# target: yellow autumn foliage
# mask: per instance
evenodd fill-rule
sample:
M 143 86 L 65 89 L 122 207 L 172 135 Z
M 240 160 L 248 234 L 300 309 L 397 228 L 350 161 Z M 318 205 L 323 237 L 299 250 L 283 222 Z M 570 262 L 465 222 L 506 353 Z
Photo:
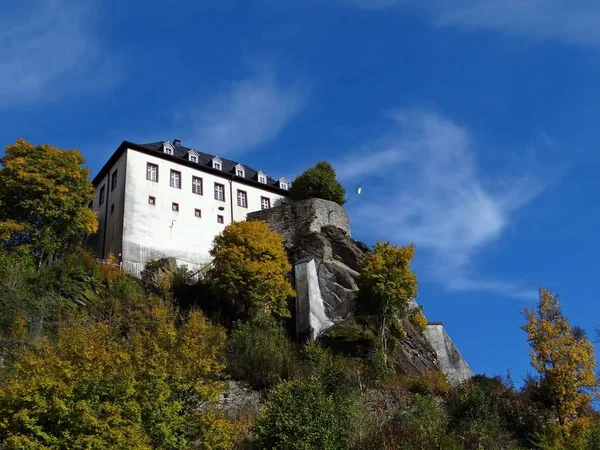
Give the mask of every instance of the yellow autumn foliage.
M 78 150 L 64 150 L 45 144 L 36 146 L 20 138 L 14 144 L 7 147 L 5 155 L 0 160 L 0 242 L 10 250 L 23 250 L 33 253 L 39 262 L 47 257 L 67 250 L 70 245 L 79 242 L 83 234 L 96 233 L 98 226 L 96 214 L 86 206 L 93 200 L 93 187 L 89 179 L 89 169 L 82 166 L 86 161 Z
M 185 449 L 200 434 L 222 436 L 231 430 L 221 422 L 202 418 L 201 407 L 208 402 L 216 400 L 222 388 L 219 375 L 223 368 L 219 356 L 226 338 L 224 329 L 211 325 L 200 312 L 192 312 L 180 327 L 176 325 L 180 319 L 171 307 L 157 305 L 150 310 L 147 326 L 134 332 L 132 339 L 124 339 L 105 323 L 87 323 L 79 321 L 59 330 L 56 345 L 47 340 L 16 355 L 14 367 L 0 385 L 0 441 L 3 449 L 40 448 L 121 448 L 141 449 L 162 448 Z
M 221 234 L 215 237 L 211 253 L 213 260 L 207 272 L 208 279 L 232 318 L 251 319 L 259 315 L 272 315 L 278 317 L 288 317 L 287 299 L 296 295 L 288 277 L 291 267 L 287 257 L 281 236 L 270 231 L 266 223 L 259 221 L 235 222 L 227 226 Z
M 527 333 L 530 347 L 531 364 L 547 382 L 553 398 L 559 426 L 563 435 L 567 437 L 573 433 L 587 432 L 591 421 L 583 413 L 590 408 L 592 400 L 598 397 L 597 380 L 595 373 L 596 360 L 592 343 L 583 335 L 577 335 L 561 312 L 559 298 L 543 287 L 539 289 L 539 300 L 536 310 L 526 309 L 522 312 L 528 322 L 521 328 Z

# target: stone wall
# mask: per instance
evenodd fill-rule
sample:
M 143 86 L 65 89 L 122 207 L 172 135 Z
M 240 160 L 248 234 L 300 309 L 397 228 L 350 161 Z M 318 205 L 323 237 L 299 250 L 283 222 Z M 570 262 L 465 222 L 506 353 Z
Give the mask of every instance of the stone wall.
M 320 199 L 310 199 L 297 202 L 285 203 L 279 206 L 264 210 L 254 212 L 247 214 L 247 220 L 254 220 L 265 221 L 271 230 L 283 236 L 286 247 L 290 248 L 304 235 L 310 232 L 320 233 L 323 226 L 331 225 L 350 235 L 350 228 L 348 216 L 343 207 L 334 202 Z

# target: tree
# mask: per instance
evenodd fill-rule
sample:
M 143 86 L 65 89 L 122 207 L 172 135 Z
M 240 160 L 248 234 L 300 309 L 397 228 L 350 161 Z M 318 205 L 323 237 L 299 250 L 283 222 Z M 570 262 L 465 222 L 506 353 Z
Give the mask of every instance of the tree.
M 345 204 L 345 190 L 341 184 L 337 181 L 335 171 L 331 164 L 323 161 L 316 164 L 316 166 L 308 169 L 295 179 L 289 191 L 289 195 L 291 199 L 297 201 L 312 198 L 318 198 L 333 201 L 341 205 Z
M 295 294 L 288 277 L 291 266 L 288 261 L 281 236 L 270 231 L 266 223 L 258 221 L 235 222 L 227 226 L 221 234 L 215 237 L 211 254 L 214 260 L 207 272 L 207 277 L 215 292 L 219 296 L 226 308 L 230 319 L 253 319 L 261 315 L 280 317 L 288 317 L 287 300 Z
M 559 298 L 542 286 L 539 291 L 539 301 L 536 310 L 526 309 L 522 311 L 528 323 L 521 327 L 527 333 L 530 346 L 531 364 L 539 373 L 551 393 L 561 432 L 564 437 L 568 437 L 573 431 L 585 429 L 588 421 L 582 413 L 591 406 L 591 401 L 597 397 L 597 382 L 594 370 L 596 363 L 593 346 L 581 331 L 575 332 L 561 312 Z
M 45 144 L 37 146 L 19 138 L 16 143 L 7 147 L 5 156 L 0 158 L 0 246 L 10 251 L 17 250 L 33 253 L 38 264 L 47 257 L 63 252 L 79 241 L 84 233 L 93 233 L 97 231 L 98 225 L 95 213 L 86 206 L 93 200 L 93 187 L 89 180 L 89 169 L 82 167 L 85 161 L 80 152 L 75 150 L 64 150 Z
M 125 339 L 107 324 L 73 320 L 71 324 L 60 329 L 56 345 L 47 340 L 22 350 L 0 385 L 0 439 L 3 449 L 40 448 L 132 448 L 139 449 L 162 448 L 181 449 L 190 447 L 190 441 L 200 436 L 205 442 L 216 430 L 207 428 L 222 427 L 222 423 L 202 416 L 208 402 L 217 400 L 222 386 L 219 380 L 222 369 L 221 353 L 226 337 L 224 329 L 211 325 L 199 312 L 192 312 L 177 326 L 181 319 L 173 308 L 157 304 L 149 311 L 146 327 L 136 330 L 130 339 Z
M 374 251 L 368 258 L 364 264 L 358 281 L 359 289 L 357 296 L 357 314 L 362 320 L 373 324 L 380 341 L 383 352 L 384 365 L 387 367 L 388 342 L 402 336 L 402 327 L 401 320 L 406 318 L 409 301 L 417 296 L 417 276 L 411 271 L 410 262 L 414 255 L 414 245 L 398 247 L 387 242 L 375 244 Z

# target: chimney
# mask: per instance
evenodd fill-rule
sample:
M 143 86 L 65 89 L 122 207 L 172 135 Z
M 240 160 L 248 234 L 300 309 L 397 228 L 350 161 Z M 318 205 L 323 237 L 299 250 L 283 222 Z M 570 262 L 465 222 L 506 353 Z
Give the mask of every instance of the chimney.
M 181 145 L 181 141 L 178 139 L 176 139 L 173 141 L 173 145 L 176 147 L 180 147 Z

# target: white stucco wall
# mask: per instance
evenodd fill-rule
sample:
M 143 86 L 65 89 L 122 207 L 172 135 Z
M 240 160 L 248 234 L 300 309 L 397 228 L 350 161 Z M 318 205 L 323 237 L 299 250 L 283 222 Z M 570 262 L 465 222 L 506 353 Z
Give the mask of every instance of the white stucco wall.
M 186 264 L 194 271 L 210 260 L 209 252 L 214 236 L 220 233 L 232 220 L 231 200 L 233 200 L 233 220 L 240 221 L 245 219 L 247 213 L 261 209 L 261 196 L 268 197 L 271 201 L 271 206 L 277 206 L 281 201 L 281 195 L 233 181 L 231 174 L 225 173 L 219 176 L 134 150 L 129 148 L 126 153 L 126 168 L 127 174 L 124 198 L 122 263 L 125 269 L 136 275 L 142 270 L 146 262 L 163 257 L 174 257 L 179 264 Z M 146 180 L 147 163 L 157 164 L 159 168 L 158 183 Z M 170 187 L 170 170 L 175 170 L 181 172 L 181 189 Z M 192 176 L 203 178 L 203 196 L 192 192 Z M 225 202 L 214 199 L 214 183 L 224 184 L 225 188 Z M 247 191 L 248 209 L 237 206 L 237 189 Z M 179 212 L 172 211 L 172 202 L 179 203 Z M 156 205 L 150 205 L 148 201 L 150 195 L 156 199 Z M 195 209 L 201 209 L 202 218 L 195 217 Z M 217 215 L 222 215 L 224 219 L 223 225 L 217 222 Z
M 86 243 L 93 249 L 97 256 L 104 259 L 111 253 L 118 257 L 122 252 L 122 243 L 126 171 L 127 161 L 124 153 L 116 162 L 110 170 L 96 187 L 92 208 L 97 213 L 99 225 L 98 232 L 87 239 Z M 117 183 L 114 190 L 111 190 L 111 185 L 110 181 L 115 170 L 117 173 Z M 105 190 L 105 199 L 102 205 L 99 204 L 100 198 L 100 191 L 103 186 Z

